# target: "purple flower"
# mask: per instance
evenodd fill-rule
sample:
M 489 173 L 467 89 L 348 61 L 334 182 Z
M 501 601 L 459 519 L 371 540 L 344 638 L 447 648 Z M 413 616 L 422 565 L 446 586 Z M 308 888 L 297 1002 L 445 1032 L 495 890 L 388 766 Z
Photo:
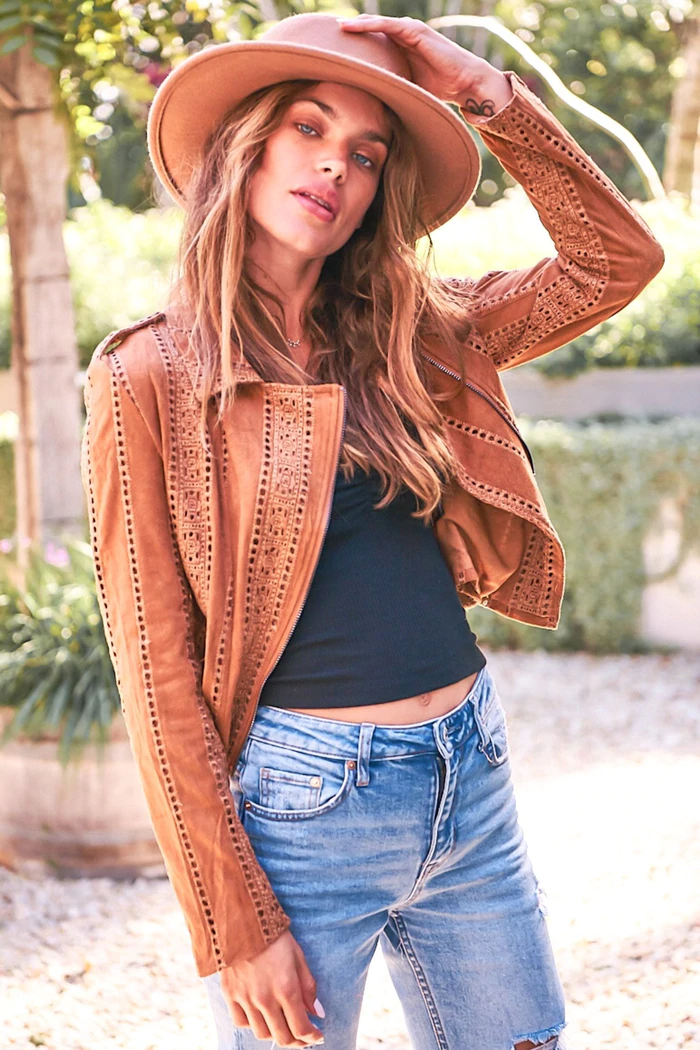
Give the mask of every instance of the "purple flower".
M 65 568 L 70 564 L 70 558 L 66 549 L 58 546 L 50 540 L 46 543 L 44 551 L 44 558 L 48 563 L 58 567 Z
M 13 546 L 13 540 L 10 538 L 4 538 L 0 540 L 0 552 L 4 553 L 8 553 L 12 550 Z

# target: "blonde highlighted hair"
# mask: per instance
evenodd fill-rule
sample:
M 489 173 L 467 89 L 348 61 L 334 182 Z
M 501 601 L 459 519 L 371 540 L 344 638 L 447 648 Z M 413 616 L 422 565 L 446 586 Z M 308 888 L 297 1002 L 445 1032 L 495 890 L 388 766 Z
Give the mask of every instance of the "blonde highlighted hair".
M 216 371 L 222 376 L 217 421 L 234 404 L 236 388 L 235 362 L 247 360 L 266 381 L 295 384 L 336 383 L 345 387 L 347 395 L 346 429 L 340 464 L 347 478 L 354 468 L 377 470 L 383 484 L 382 508 L 406 485 L 417 498 L 416 516 L 429 523 L 439 504 L 444 486 L 454 475 L 453 458 L 439 411 L 431 397 L 421 350 L 443 342 L 458 352 L 469 331 L 463 294 L 430 276 L 428 268 L 433 249 L 432 240 L 424 261 L 416 253 L 417 240 L 427 233 L 418 214 L 424 191 L 410 137 L 394 111 L 384 106 L 393 137 L 375 197 L 361 225 L 338 251 L 327 257 L 300 321 L 312 344 L 306 371 L 291 358 L 283 329 L 284 313 L 280 299 L 254 281 L 245 263 L 253 233 L 247 211 L 249 179 L 260 163 L 267 138 L 281 125 L 287 110 L 298 94 L 319 81 L 293 80 L 266 87 L 246 97 L 214 131 L 192 179 L 178 253 L 174 291 L 192 307 L 192 341 L 201 362 L 203 390 L 201 428 L 203 434 Z

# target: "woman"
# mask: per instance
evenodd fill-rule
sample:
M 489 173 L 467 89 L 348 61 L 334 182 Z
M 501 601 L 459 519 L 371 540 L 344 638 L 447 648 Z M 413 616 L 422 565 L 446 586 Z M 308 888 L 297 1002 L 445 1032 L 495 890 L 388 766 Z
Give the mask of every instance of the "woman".
M 286 18 L 255 42 L 215 47 L 186 61 L 162 84 L 149 115 L 149 148 L 159 178 L 186 211 L 176 287 L 168 308 L 104 339 L 87 372 L 83 468 L 101 607 L 127 724 L 158 842 L 189 928 L 197 969 L 211 997 L 222 1049 L 312 1045 L 324 1036 L 332 1050 L 354 1048 L 366 971 L 380 941 L 417 1049 L 501 1050 L 563 1047 L 564 1003 L 537 891 L 513 801 L 504 710 L 463 611 L 479 602 L 521 621 L 555 628 L 563 589 L 563 559 L 497 371 L 552 350 L 611 315 L 635 297 L 661 267 L 664 254 L 643 220 L 516 74 L 501 72 L 416 20 L 361 16 L 342 24 L 330 15 Z M 415 252 L 416 240 L 458 212 L 478 183 L 480 159 L 466 121 L 525 189 L 552 236 L 558 253 L 532 267 L 459 280 L 430 277 Z

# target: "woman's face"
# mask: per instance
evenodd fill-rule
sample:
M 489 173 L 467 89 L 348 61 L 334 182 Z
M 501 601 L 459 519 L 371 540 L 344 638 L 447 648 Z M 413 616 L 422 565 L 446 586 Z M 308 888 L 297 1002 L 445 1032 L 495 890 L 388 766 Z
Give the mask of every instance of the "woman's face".
M 304 90 L 288 108 L 281 125 L 267 140 L 260 166 L 251 178 L 249 212 L 258 241 L 272 252 L 297 253 L 306 259 L 324 258 L 341 248 L 360 224 L 378 188 L 381 172 L 387 156 L 391 133 L 382 103 L 374 96 L 358 88 L 327 81 Z M 310 195 L 326 200 L 326 206 L 314 202 Z

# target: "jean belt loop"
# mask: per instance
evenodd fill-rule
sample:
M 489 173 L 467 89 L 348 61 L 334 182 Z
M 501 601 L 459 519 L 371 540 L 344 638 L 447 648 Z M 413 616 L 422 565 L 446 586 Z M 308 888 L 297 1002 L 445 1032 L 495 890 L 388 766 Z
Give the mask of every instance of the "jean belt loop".
M 361 723 L 358 744 L 356 779 L 356 786 L 367 786 L 369 783 L 369 765 L 371 750 L 372 739 L 375 728 L 375 723 Z

